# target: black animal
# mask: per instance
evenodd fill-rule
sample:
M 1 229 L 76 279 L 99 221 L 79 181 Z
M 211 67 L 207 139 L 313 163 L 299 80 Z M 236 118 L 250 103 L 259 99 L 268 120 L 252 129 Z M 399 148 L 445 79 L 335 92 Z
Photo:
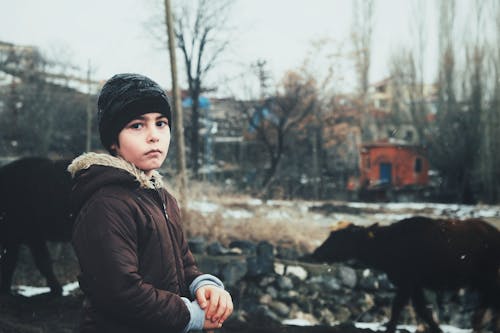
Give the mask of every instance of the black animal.
M 72 218 L 69 203 L 69 199 L 72 183 L 70 174 L 66 171 L 69 161 L 52 161 L 46 158 L 29 157 L 17 160 L 0 168 L 0 251 L 0 293 L 10 293 L 13 274 L 17 263 L 20 245 L 25 243 L 29 248 L 37 267 L 45 278 L 52 294 L 61 294 L 62 289 L 53 272 L 51 260 L 46 241 L 67 241 L 71 240 Z
M 441 332 L 438 324 L 433 320 L 431 312 L 426 306 L 423 289 L 442 290 L 469 287 L 478 290 L 482 305 L 473 317 L 473 328 L 478 329 L 485 311 L 489 306 L 496 314 L 497 321 L 500 308 L 500 233 L 496 228 L 485 222 L 477 219 L 472 219 L 464 221 L 435 219 L 423 217 L 411 217 L 387 226 L 373 225 L 369 227 L 361 227 L 350 224 L 332 232 L 329 237 L 311 256 L 315 259 L 328 262 L 336 262 L 355 259 L 367 265 L 385 272 L 397 289 L 392 305 L 391 318 L 386 327 L 387 332 L 394 332 L 403 307 L 411 300 L 417 313 L 428 325 L 432 332 Z

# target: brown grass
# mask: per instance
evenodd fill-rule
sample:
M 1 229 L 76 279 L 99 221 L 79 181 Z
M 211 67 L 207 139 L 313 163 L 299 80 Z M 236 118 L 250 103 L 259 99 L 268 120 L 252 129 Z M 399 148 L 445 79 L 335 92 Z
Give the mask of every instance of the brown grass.
M 329 233 L 327 227 L 322 228 L 308 220 L 306 215 L 299 213 L 297 208 L 277 205 L 268 205 L 264 203 L 256 204 L 255 199 L 247 195 L 239 193 L 228 187 L 218 187 L 208 183 L 191 181 L 189 185 L 188 202 L 188 209 L 183 211 L 183 223 L 188 237 L 202 236 L 210 242 L 216 240 L 227 246 L 233 240 L 267 241 L 276 246 L 292 246 L 302 253 L 311 252 Z M 219 207 L 216 212 L 208 213 L 200 212 L 189 207 L 189 203 L 193 202 L 215 204 Z M 252 213 L 253 217 L 237 218 L 224 217 L 224 213 L 230 210 L 243 210 Z M 276 217 L 270 218 L 268 214 L 283 213 L 283 218 Z M 178 195 L 178 189 L 169 189 L 174 195 Z

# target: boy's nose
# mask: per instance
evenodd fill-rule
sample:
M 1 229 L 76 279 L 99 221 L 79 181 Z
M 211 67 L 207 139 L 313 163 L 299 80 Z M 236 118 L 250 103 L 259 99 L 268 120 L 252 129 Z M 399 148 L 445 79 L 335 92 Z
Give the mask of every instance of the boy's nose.
M 154 128 L 149 131 L 149 140 L 147 140 L 151 142 L 155 142 L 159 141 L 159 132 L 155 129 Z

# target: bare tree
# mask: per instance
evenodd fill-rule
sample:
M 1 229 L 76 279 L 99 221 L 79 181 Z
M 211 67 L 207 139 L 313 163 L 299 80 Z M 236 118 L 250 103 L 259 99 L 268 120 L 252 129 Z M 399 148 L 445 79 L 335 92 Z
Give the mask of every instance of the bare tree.
M 187 181 L 185 157 L 185 148 L 184 133 L 183 118 L 180 93 L 178 82 L 176 54 L 175 40 L 173 24 L 173 17 L 170 0 L 164 0 L 166 29 L 168 38 L 168 47 L 170 62 L 173 104 L 175 115 L 175 131 L 176 151 L 178 175 L 180 194 L 180 201 L 183 212 L 185 210 L 187 203 Z
M 294 134 L 294 130 L 311 114 L 316 106 L 317 96 L 317 92 L 314 80 L 311 78 L 303 77 L 297 73 L 293 72 L 288 72 L 283 80 L 281 87 L 277 92 L 275 96 L 266 99 L 263 105 L 251 105 L 242 102 L 239 107 L 248 120 L 250 128 L 247 135 L 251 137 L 261 144 L 262 144 L 267 154 L 267 168 L 262 183 L 262 188 L 259 195 L 267 195 L 269 190 L 283 157 L 288 142 Z
M 474 92 L 471 96 L 474 104 L 481 103 L 481 120 L 480 129 L 481 137 L 477 170 L 481 185 L 480 187 L 481 191 L 480 196 L 483 201 L 490 203 L 497 203 L 500 199 L 500 156 L 500 102 L 500 69 L 499 65 L 500 57 L 500 16 L 500 4 L 496 1 L 476 3 L 477 12 L 476 13 L 476 35 L 473 61 L 475 74 L 472 78 Z M 490 16 L 493 20 L 487 22 L 493 22 L 493 27 L 496 27 L 496 32 L 490 45 L 494 47 L 488 47 L 486 41 L 482 41 L 484 34 L 479 34 L 488 28 L 481 25 L 486 21 L 481 18 L 489 12 Z M 491 51 L 490 64 L 492 70 L 488 71 L 486 58 L 488 51 Z M 487 81 L 493 82 L 489 96 L 489 104 L 486 100 L 488 86 Z M 484 96 L 480 93 L 484 89 Z M 478 82 L 481 79 L 484 83 Z
M 268 94 L 270 75 L 269 71 L 267 68 L 267 61 L 263 59 L 259 59 L 252 64 L 252 68 L 255 73 L 257 76 L 259 84 L 260 94 L 260 99 L 263 100 Z
M 199 99 L 202 92 L 212 90 L 207 85 L 207 76 L 221 60 L 222 56 L 227 49 L 231 40 L 230 36 L 229 15 L 234 2 L 230 0 L 184 0 L 175 2 L 173 6 L 174 26 L 176 45 L 181 54 L 185 79 L 188 86 L 188 94 L 191 101 L 190 106 L 191 112 L 186 112 L 185 135 L 190 157 L 189 162 L 194 175 L 197 176 L 200 165 L 199 159 L 200 149 L 200 110 Z M 157 0 L 153 3 L 156 7 L 153 13 L 162 13 L 162 15 L 153 14 L 151 20 L 159 24 L 146 24 L 145 29 L 164 47 L 168 45 L 165 30 L 165 2 Z M 158 6 L 162 6 L 163 10 L 158 10 Z
M 402 46 L 397 52 L 391 55 L 389 66 L 390 70 L 390 79 L 389 83 L 391 92 L 390 111 L 391 127 L 390 132 L 394 135 L 399 132 L 399 129 L 406 124 L 412 122 L 411 116 L 409 114 L 407 106 L 408 97 L 410 88 L 409 84 L 410 64 L 409 52 Z
M 0 99 L 6 107 L 0 113 L 0 138 L 4 143 L 0 146 L 5 154 L 20 155 L 25 154 L 43 156 L 51 152 L 56 152 L 61 154 L 74 153 L 81 153 L 85 148 L 85 132 L 86 115 L 85 108 L 88 96 L 66 86 L 63 81 L 68 80 L 69 76 L 55 70 L 64 70 L 66 62 L 47 58 L 37 47 L 24 46 L 2 43 L 0 47 L 0 72 L 11 74 L 11 82 L 7 90 L 0 90 Z M 82 84 L 87 80 L 81 80 Z
M 175 14 L 175 33 L 178 47 L 182 52 L 185 68 L 189 94 L 192 101 L 190 126 L 189 130 L 190 136 L 190 150 L 191 167 L 194 175 L 198 175 L 200 146 L 199 131 L 199 97 L 205 87 L 204 83 L 207 75 L 214 67 L 222 54 L 226 49 L 229 43 L 229 39 L 224 39 L 221 35 L 227 28 L 228 16 L 231 6 L 231 2 L 227 0 L 201 0 L 197 1 L 183 1 Z
M 323 128 L 325 119 L 329 116 L 321 111 L 332 113 L 331 101 L 333 93 L 341 84 L 342 64 L 347 55 L 342 50 L 341 46 L 329 39 L 322 38 L 311 42 L 311 48 L 300 67 L 295 71 L 288 73 L 278 85 L 274 86 L 275 92 L 270 94 L 271 86 L 266 61 L 259 60 L 250 66 L 260 88 L 260 94 L 254 90 L 249 94 L 251 102 L 241 100 L 240 109 L 248 121 L 249 129 L 245 136 L 249 139 L 244 146 L 247 152 L 253 151 L 251 163 L 245 163 L 245 168 L 255 168 L 257 177 L 263 177 L 256 182 L 259 187 L 263 185 L 260 195 L 269 194 L 277 189 L 290 198 L 297 196 L 313 197 L 318 198 L 325 185 L 321 180 L 326 167 L 325 163 L 326 149 L 323 145 Z M 252 79 L 247 75 L 242 77 L 242 82 L 247 82 Z M 300 120 L 297 124 L 296 119 Z
M 453 197 L 460 202 L 472 203 L 477 199 L 474 194 L 476 185 L 474 177 L 478 156 L 481 132 L 479 127 L 483 105 L 483 88 L 482 77 L 484 58 L 483 52 L 476 42 L 465 44 L 466 55 L 463 76 L 458 77 L 457 62 L 453 32 L 455 31 L 454 22 L 456 11 L 455 2 L 451 0 L 440 0 L 440 11 L 439 24 L 440 68 L 438 86 L 438 103 L 435 128 L 432 135 L 431 150 L 431 162 L 440 171 L 444 186 Z M 457 94 L 457 84 L 462 77 L 462 94 Z M 480 12 L 479 8 L 475 7 L 476 13 Z
M 352 56 L 352 52 L 345 52 L 345 41 L 338 41 L 327 37 L 312 40 L 310 49 L 300 68 L 300 72 L 307 77 L 315 77 L 317 90 L 316 105 L 312 113 L 303 124 L 301 132 L 307 133 L 307 140 L 298 144 L 309 147 L 302 155 L 307 157 L 308 163 L 302 166 L 311 181 L 306 183 L 310 186 L 312 182 L 312 193 L 314 198 L 318 198 L 324 193 L 335 186 L 344 187 L 349 177 L 356 175 L 358 169 L 359 145 L 355 143 L 359 141 L 359 131 L 353 129 L 359 129 L 359 123 L 353 124 L 346 135 L 346 130 L 339 130 L 343 126 L 344 111 L 347 106 L 343 94 L 343 81 L 345 70 L 344 65 Z M 327 176 L 328 182 L 324 181 Z
M 490 114 L 491 116 L 488 122 L 490 129 L 490 134 L 488 137 L 491 143 L 490 146 L 492 149 L 491 164 L 492 178 L 491 184 L 489 179 L 485 180 L 491 185 L 491 202 L 500 202 L 500 122 L 500 5 L 498 2 L 494 1 L 492 5 L 493 9 L 491 12 L 495 15 L 496 38 L 494 41 L 493 54 L 492 61 L 494 69 L 493 82 L 494 82 L 493 87 L 494 88 L 491 100 L 492 100 Z
M 402 134 L 405 136 L 399 135 L 399 138 L 411 141 L 411 142 L 426 145 L 427 130 L 428 124 L 427 113 L 426 96 L 423 89 L 424 84 L 419 79 L 418 63 L 414 57 L 414 53 L 411 50 L 404 47 L 400 47 L 397 52 L 391 56 L 389 65 L 390 71 L 390 88 L 392 92 L 391 109 L 390 119 L 392 128 L 391 131 L 396 137 L 403 129 L 405 134 L 411 131 L 412 135 Z
M 373 123 L 367 113 L 367 97 L 369 86 L 369 76 L 371 57 L 371 50 L 372 34 L 374 26 L 374 0 L 354 0 L 353 5 L 352 38 L 354 46 L 354 56 L 358 81 L 359 94 L 362 106 L 362 112 L 363 116 L 362 120 L 363 138 L 370 141 L 375 135 L 375 130 L 370 129 L 369 124 Z
M 477 1 L 471 5 L 469 12 L 471 18 L 468 22 L 473 22 L 474 26 L 467 27 L 468 34 L 464 42 L 465 46 L 465 61 L 462 79 L 462 94 L 461 109 L 459 115 L 460 132 L 455 132 L 453 138 L 455 142 L 461 138 L 460 145 L 454 153 L 462 158 L 460 165 L 458 183 L 461 195 L 460 200 L 471 203 L 475 201 L 478 197 L 478 193 L 481 186 L 481 174 L 485 171 L 480 168 L 482 154 L 489 154 L 489 151 L 481 151 L 480 147 L 488 149 L 484 145 L 484 131 L 481 126 L 485 116 L 485 48 L 484 41 L 482 37 L 484 29 L 483 22 L 483 17 L 484 13 L 483 8 L 484 1 Z
M 426 144 L 427 130 L 427 124 L 428 106 L 425 100 L 426 94 L 424 90 L 425 84 L 425 58 L 427 42 L 427 32 L 426 27 L 429 22 L 426 22 L 426 3 L 418 0 L 413 0 L 411 7 L 412 14 L 418 12 L 420 15 L 412 15 L 412 33 L 415 44 L 413 51 L 408 56 L 408 78 L 410 86 L 409 92 L 410 112 L 412 120 L 418 135 L 419 142 L 424 145 Z
M 374 0 L 355 0 L 353 4 L 353 18 L 352 35 L 355 51 L 355 59 L 357 72 L 358 76 L 359 92 L 361 96 L 365 97 L 368 92 L 369 84 L 369 74 L 371 58 L 371 47 L 373 27 L 374 7 Z
M 442 178 L 442 188 L 447 191 L 456 195 L 456 199 L 462 201 L 464 189 L 463 191 L 464 170 L 462 166 L 463 160 L 463 153 L 466 143 L 463 136 L 456 135 L 465 131 L 463 120 L 461 116 L 461 107 L 457 101 L 455 83 L 456 69 L 456 64 L 454 43 L 455 39 L 453 37 L 455 14 L 455 3 L 451 0 L 440 0 L 437 4 L 439 12 L 439 62 L 438 85 L 438 96 L 436 120 L 432 135 L 432 140 L 430 148 L 431 163 L 438 169 Z
M 430 23 L 426 21 L 427 13 L 426 2 L 418 0 L 413 0 L 411 4 L 411 13 L 419 13 L 419 15 L 412 15 L 412 29 L 411 27 L 412 34 L 412 38 L 415 42 L 414 52 L 412 56 L 415 69 L 415 81 L 423 83 L 425 80 L 425 58 L 427 42 L 427 31 L 426 27 Z M 420 85 L 419 97 L 423 97 L 423 85 Z

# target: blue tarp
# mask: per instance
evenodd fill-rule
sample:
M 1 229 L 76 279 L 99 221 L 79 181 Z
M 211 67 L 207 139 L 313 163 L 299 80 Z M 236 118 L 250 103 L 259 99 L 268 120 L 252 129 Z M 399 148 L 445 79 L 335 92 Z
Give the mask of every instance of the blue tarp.
M 266 107 L 263 107 L 262 109 L 256 110 L 252 116 L 252 122 L 255 126 L 259 126 L 262 120 L 267 120 L 276 125 L 279 123 L 279 118 Z M 249 125 L 248 130 L 248 132 L 252 133 L 256 130 L 255 129 L 252 125 Z
M 201 96 L 200 95 L 198 99 L 199 103 L 199 108 L 206 109 L 210 108 L 211 104 L 210 105 L 210 101 L 208 98 Z M 190 97 L 186 97 L 188 98 L 183 99 L 182 103 L 182 107 L 191 107 L 193 103 L 192 102 L 192 98 Z

